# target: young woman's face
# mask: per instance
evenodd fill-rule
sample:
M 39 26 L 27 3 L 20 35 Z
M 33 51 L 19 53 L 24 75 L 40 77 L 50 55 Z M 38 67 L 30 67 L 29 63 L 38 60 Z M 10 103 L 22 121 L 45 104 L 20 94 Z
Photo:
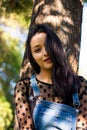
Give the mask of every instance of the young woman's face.
M 53 65 L 53 64 L 50 58 L 45 49 L 45 46 L 46 34 L 41 32 L 42 33 L 36 33 L 32 38 L 30 42 L 31 50 L 32 55 L 34 59 L 40 67 L 40 70 L 47 70 L 50 69 L 48 70 L 52 69 Z

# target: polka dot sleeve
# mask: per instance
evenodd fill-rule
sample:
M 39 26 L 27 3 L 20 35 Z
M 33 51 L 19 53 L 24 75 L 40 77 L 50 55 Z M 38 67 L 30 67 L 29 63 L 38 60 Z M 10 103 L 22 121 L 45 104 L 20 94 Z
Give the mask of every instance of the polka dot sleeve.
M 79 110 L 79 114 L 77 120 L 77 129 L 75 130 L 87 130 L 87 81 L 82 77 L 80 77 L 81 85 L 80 84 L 79 95 L 80 102 L 81 104 Z
M 14 93 L 15 97 L 14 96 L 15 106 L 16 114 L 18 122 L 19 128 L 21 130 L 33 130 L 33 124 L 31 116 L 30 111 L 28 100 L 28 85 L 24 85 L 26 84 L 22 81 L 18 82 L 20 83 L 16 83 L 18 84 L 16 85 Z

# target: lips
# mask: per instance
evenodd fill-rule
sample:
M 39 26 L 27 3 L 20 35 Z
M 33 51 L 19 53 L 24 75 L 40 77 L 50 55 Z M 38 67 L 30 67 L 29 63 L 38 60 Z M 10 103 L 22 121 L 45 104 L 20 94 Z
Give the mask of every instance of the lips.
M 51 60 L 52 59 L 48 58 L 43 61 L 45 62 L 51 62 Z

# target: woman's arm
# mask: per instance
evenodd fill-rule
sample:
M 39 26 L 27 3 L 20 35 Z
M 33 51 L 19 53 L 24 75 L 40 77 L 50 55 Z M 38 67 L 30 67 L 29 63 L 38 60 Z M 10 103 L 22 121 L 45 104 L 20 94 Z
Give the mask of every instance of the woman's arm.
M 79 95 L 81 106 L 80 104 L 79 114 L 77 120 L 77 130 L 87 130 L 87 81 L 82 77 L 80 77 L 80 80 L 81 84 L 79 90 Z
M 21 130 L 33 130 L 33 123 L 32 118 L 30 112 L 29 103 L 28 98 L 29 86 L 28 88 L 29 84 L 25 80 L 26 84 L 25 85 L 24 81 L 20 81 L 19 84 L 18 82 L 15 88 L 14 94 L 15 104 L 15 109 L 18 122 L 19 128 Z

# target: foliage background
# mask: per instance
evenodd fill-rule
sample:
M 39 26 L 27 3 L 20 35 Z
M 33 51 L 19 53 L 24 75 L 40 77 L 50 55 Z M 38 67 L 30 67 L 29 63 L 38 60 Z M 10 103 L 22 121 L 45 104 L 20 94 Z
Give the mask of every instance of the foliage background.
M 24 51 L 24 40 L 20 40 L 24 38 L 22 36 L 21 39 L 19 35 L 16 38 L 14 33 L 12 37 L 12 33 L 10 34 L 9 30 L 11 31 L 15 30 L 15 32 L 17 35 L 19 30 L 22 35 L 25 31 L 27 36 L 27 32 L 26 31 L 30 23 L 32 8 L 32 0 L 27 0 L 25 1 L 23 0 L 15 2 L 15 0 L 0 0 L 0 130 L 13 130 L 14 122 L 14 99 L 13 97 L 15 84 L 18 82 L 19 77 L 19 73 L 22 61 L 22 59 Z
M 13 130 L 14 122 L 14 99 L 13 97 L 15 84 L 18 82 L 19 77 L 19 73 L 21 65 L 25 46 L 24 45 L 25 41 L 21 42 L 22 37 L 15 37 L 15 33 L 14 35 L 13 33 L 14 37 L 12 37 L 8 30 L 6 31 L 5 27 L 12 28 L 14 31 L 15 29 L 17 34 L 18 29 L 19 29 L 21 33 L 22 33 L 27 30 L 28 26 L 29 27 L 33 5 L 32 0 L 20 0 L 22 1 L 16 0 L 0 0 L 0 130 Z M 87 0 L 85 0 L 86 1 L 87 3 Z

